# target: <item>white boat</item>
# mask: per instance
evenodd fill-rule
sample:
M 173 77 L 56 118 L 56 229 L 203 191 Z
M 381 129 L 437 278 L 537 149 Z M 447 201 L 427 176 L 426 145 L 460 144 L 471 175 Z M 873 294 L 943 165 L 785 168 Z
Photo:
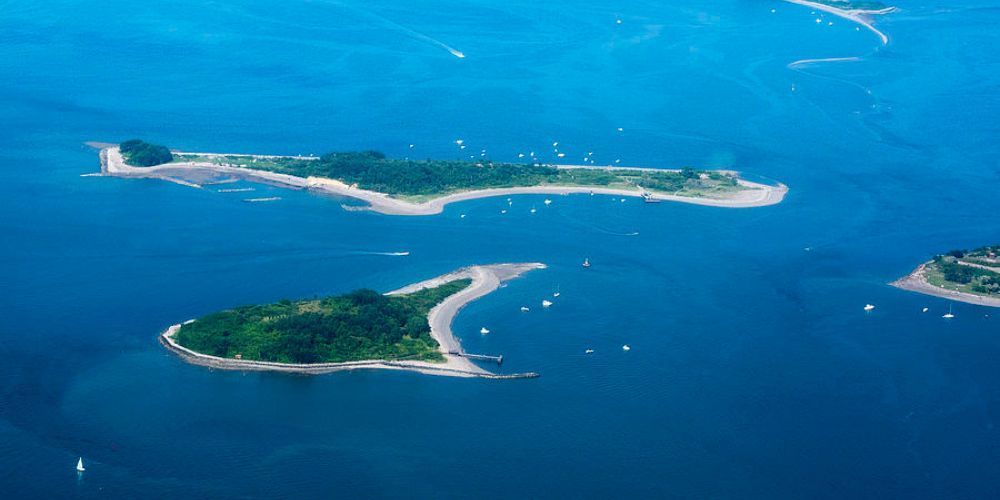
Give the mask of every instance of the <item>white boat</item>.
M 553 304 L 552 302 L 547 300 L 543 300 L 542 303 L 541 303 L 544 308 L 548 308 L 549 307 Z
M 545 199 L 544 202 L 545 205 L 550 205 L 552 202 L 553 201 L 549 199 Z
M 628 352 L 626 351 L 630 351 L 631 348 L 630 347 L 628 344 L 626 344 L 622 346 L 622 350 Z
M 952 307 L 950 305 L 949 308 L 949 312 L 943 315 L 942 318 L 949 319 L 951 319 L 955 317 L 955 316 L 952 311 Z
M 875 306 L 871 304 L 866 304 L 864 307 L 864 311 L 869 312 L 867 311 L 871 311 L 876 308 L 875 307 Z
M 520 309 L 521 312 L 528 312 L 531 310 L 526 306 L 522 306 Z
M 585 354 L 592 354 L 594 351 L 594 349 L 586 349 L 585 352 Z
M 485 327 L 482 327 L 480 331 L 481 334 L 485 335 L 490 333 L 490 330 Z
M 585 258 L 584 263 L 583 261 L 582 267 L 587 268 L 591 267 L 591 265 L 589 262 L 589 258 Z
M 502 214 L 506 214 L 507 212 L 507 211 L 505 208 L 503 211 L 502 209 L 500 213 Z
M 925 307 L 921 311 L 925 313 L 929 311 L 929 308 Z
M 562 294 L 559 292 L 554 292 L 553 295 L 553 297 L 558 297 Z
M 76 470 L 79 472 L 84 472 L 85 468 L 82 461 L 82 457 L 80 457 L 76 466 Z
M 533 214 L 537 212 L 536 208 L 532 207 L 529 212 Z

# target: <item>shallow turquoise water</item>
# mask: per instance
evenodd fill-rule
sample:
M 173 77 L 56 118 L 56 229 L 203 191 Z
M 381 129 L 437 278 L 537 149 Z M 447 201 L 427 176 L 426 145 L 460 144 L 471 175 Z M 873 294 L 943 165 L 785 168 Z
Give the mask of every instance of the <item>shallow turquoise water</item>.
M 0 255 L 5 265 L 0 280 L 0 487 L 12 497 L 162 497 L 371 496 L 378 497 L 645 496 L 710 497 L 986 497 L 997 496 L 1000 327 L 994 310 L 957 303 L 953 322 L 939 319 L 948 303 L 885 286 L 933 252 L 996 241 L 1000 231 L 997 153 L 1000 59 L 992 39 L 1000 10 L 988 2 L 910 4 L 878 24 L 893 38 L 888 47 L 844 21 L 781 2 L 596 3 L 522 2 L 227 3 L 174 2 L 137 8 L 128 2 L 17 2 L 4 2 L 0 19 Z M 87 140 L 119 141 L 136 135 L 186 150 L 299 153 L 372 147 L 396 156 L 450 158 L 483 150 L 504 161 L 531 150 L 550 156 L 553 140 L 574 159 L 592 151 L 597 161 L 652 166 L 730 167 L 792 186 L 785 204 L 737 211 L 666 203 L 652 206 L 600 197 L 517 197 L 507 216 L 502 198 L 451 205 L 441 216 L 409 218 L 343 212 L 339 200 L 257 186 L 284 198 L 273 204 L 242 204 L 240 193 L 222 194 L 154 181 L 79 177 L 99 167 Z M 468 350 L 505 354 L 505 371 L 539 371 L 540 379 L 509 384 L 370 371 L 315 377 L 215 372 L 182 363 L 159 346 L 155 335 L 172 323 L 234 305 L 347 291 L 364 285 L 384 291 L 472 263 L 540 261 L 550 265 L 465 308 L 454 323 Z M 854 56 L 862 60 L 789 69 L 795 59 Z M 562 295 L 548 311 L 535 306 L 557 288 Z M 90 465 L 82 479 L 71 468 L 80 454 Z M 405 258 L 370 253 L 411 251 Z M 438 43 L 465 53 L 457 59 Z

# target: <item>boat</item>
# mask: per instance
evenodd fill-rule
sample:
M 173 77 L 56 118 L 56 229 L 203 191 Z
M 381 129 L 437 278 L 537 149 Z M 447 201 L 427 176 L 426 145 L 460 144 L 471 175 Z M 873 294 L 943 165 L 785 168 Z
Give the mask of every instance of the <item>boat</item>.
M 481 334 L 485 335 L 490 333 L 490 330 L 485 327 L 482 327 L 480 331 Z
M 630 347 L 628 344 L 626 344 L 622 346 L 622 350 L 628 352 L 626 351 L 630 351 L 631 348 Z
M 652 194 L 647 192 L 643 192 L 641 196 L 642 196 L 644 202 L 647 203 L 660 203 L 661 201 L 660 199 L 654 198 Z
M 502 214 L 506 214 L 507 212 L 508 211 L 504 209 L 503 211 L 502 209 L 500 213 Z
M 925 307 L 921 311 L 925 313 L 929 311 L 929 308 Z
M 552 200 L 550 199 L 545 199 L 544 202 L 545 205 L 550 205 L 552 202 Z
M 582 267 L 587 268 L 591 267 L 591 265 L 589 262 L 589 258 L 585 258 L 584 263 L 583 261 Z
M 79 472 L 83 472 L 86 470 L 84 466 L 82 461 L 82 457 L 80 457 L 76 466 L 76 470 Z
M 532 207 L 529 212 L 533 214 L 537 212 L 536 208 Z
M 594 349 L 591 349 L 589 348 L 585 350 L 585 354 L 592 354 L 594 351 Z
M 949 306 L 949 312 L 943 315 L 942 318 L 949 319 L 951 319 L 955 317 L 955 316 L 952 311 L 952 306 Z
M 866 304 L 864 307 L 864 311 L 869 312 L 867 311 L 871 311 L 876 308 L 875 307 L 875 306 L 871 304 Z
M 541 303 L 544 308 L 548 308 L 549 307 L 553 304 L 552 302 L 547 300 L 543 300 L 542 303 Z
M 528 312 L 531 310 L 526 306 L 522 306 L 520 309 L 521 312 Z

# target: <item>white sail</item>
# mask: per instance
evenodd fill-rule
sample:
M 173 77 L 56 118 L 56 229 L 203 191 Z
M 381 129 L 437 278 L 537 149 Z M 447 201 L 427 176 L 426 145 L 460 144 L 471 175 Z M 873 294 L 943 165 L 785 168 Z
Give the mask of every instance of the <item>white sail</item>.
M 86 471 L 85 470 L 85 468 L 83 464 L 82 457 L 80 457 L 76 466 L 76 470 L 80 472 Z

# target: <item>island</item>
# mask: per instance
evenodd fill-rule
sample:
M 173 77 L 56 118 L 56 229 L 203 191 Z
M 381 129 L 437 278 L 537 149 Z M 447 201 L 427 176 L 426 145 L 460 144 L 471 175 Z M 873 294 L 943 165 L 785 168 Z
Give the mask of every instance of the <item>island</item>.
M 436 375 L 506 379 L 538 377 L 536 373 L 497 374 L 486 370 L 470 361 L 477 358 L 502 364 L 503 357 L 466 353 L 451 331 L 451 322 L 463 306 L 499 288 L 500 284 L 532 270 L 546 268 L 540 262 L 471 266 L 383 294 L 364 289 L 337 296 L 237 307 L 171 326 L 159 336 L 161 343 L 190 363 L 227 370 L 272 371 L 317 374 L 360 369 L 384 369 L 407 370 Z
M 171 152 L 170 161 L 154 165 L 135 164 L 123 147 L 96 143 L 102 146 L 100 153 L 102 175 L 162 179 L 194 187 L 226 178 L 239 178 L 357 199 L 368 204 L 361 208 L 392 215 L 429 215 L 441 213 L 446 204 L 470 199 L 521 194 L 563 194 L 582 193 L 640 197 L 650 202 L 666 200 L 722 207 L 757 207 L 780 203 L 789 189 L 782 184 L 774 186 L 746 181 L 733 171 L 707 171 L 688 168 L 677 170 L 631 167 L 600 167 L 589 165 L 557 165 L 505 163 L 488 161 L 391 159 L 376 151 L 333 153 L 320 157 Z
M 890 284 L 903 289 L 968 303 L 994 307 L 1000 307 L 1000 245 L 993 245 L 970 250 L 955 250 L 936 256 L 931 260 L 920 265 L 909 275 Z
M 878 36 L 883 45 L 888 45 L 889 37 L 872 25 L 872 16 L 888 14 L 896 11 L 896 8 L 876 1 L 832 0 L 784 0 L 787 2 L 810 7 L 814 9 L 829 13 L 856 23 L 874 33 Z

